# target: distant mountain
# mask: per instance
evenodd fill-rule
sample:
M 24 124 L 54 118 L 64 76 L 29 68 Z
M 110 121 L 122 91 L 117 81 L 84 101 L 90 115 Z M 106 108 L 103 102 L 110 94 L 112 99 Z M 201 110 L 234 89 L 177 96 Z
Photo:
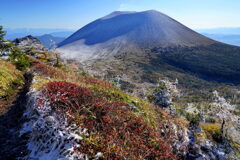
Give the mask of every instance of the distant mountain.
M 45 47 L 49 49 L 54 47 L 57 46 L 58 43 L 62 42 L 65 38 L 63 37 L 57 37 L 53 36 L 50 34 L 46 34 L 44 35 L 35 37 L 45 46 Z
M 76 31 L 64 31 L 66 32 L 62 31 L 64 32 L 53 32 L 49 34 L 56 37 L 62 37 L 67 38 L 68 37 Z
M 126 79 L 130 79 L 139 82 L 148 82 L 155 83 L 159 77 L 179 78 L 181 82 L 185 83 L 185 87 L 198 87 L 192 82 L 197 79 L 199 85 L 205 86 L 199 82 L 200 80 L 215 81 L 240 84 L 240 48 L 215 41 L 200 34 L 190 29 L 166 15 L 156 11 L 151 10 L 142 12 L 114 12 L 83 27 L 59 44 L 58 50 L 63 53 L 62 56 L 64 58 L 77 60 L 87 67 L 92 69 L 93 73 L 97 73 L 106 77 L 114 75 L 120 75 Z
M 198 29 L 196 30 L 197 32 L 206 36 L 215 40 L 225 43 L 233 45 L 240 46 L 240 28 L 213 28 L 209 29 Z
M 66 29 L 55 29 L 39 28 L 19 28 L 15 29 L 7 28 L 5 29 L 7 33 L 5 38 L 12 40 L 18 38 L 24 37 L 28 35 L 36 36 L 40 36 L 46 34 L 50 34 L 57 37 L 67 37 L 74 32 L 74 30 Z
M 240 27 L 236 28 L 238 27 L 235 28 L 233 27 L 231 28 L 218 28 L 202 29 L 196 29 L 196 31 L 200 33 L 213 34 L 229 35 L 240 35 Z
M 219 34 L 215 34 L 201 33 L 204 35 L 212 39 L 225 43 L 233 45 L 240 46 L 240 34 L 238 35 L 231 35 Z

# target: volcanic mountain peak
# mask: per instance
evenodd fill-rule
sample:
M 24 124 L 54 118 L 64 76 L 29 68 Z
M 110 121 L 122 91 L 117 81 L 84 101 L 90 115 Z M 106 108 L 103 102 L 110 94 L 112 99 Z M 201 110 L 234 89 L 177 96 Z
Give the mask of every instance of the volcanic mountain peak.
M 107 57 L 119 54 L 125 52 L 140 52 L 145 49 L 154 48 L 160 48 L 182 46 L 199 46 L 212 44 L 216 42 L 201 35 L 195 32 L 188 28 L 171 18 L 164 14 L 154 10 L 148 10 L 150 11 L 138 12 L 119 12 L 121 11 L 114 12 L 102 18 L 100 18 L 89 24 L 80 29 L 65 40 L 59 44 L 59 50 L 64 53 L 63 56 L 70 58 L 78 58 L 82 61 L 89 60 L 101 57 Z
M 115 11 L 111 13 L 110 14 L 105 16 L 101 18 L 100 19 L 104 20 L 105 18 L 105 20 L 111 18 L 121 15 L 127 14 L 136 13 L 135 11 Z
M 85 39 L 85 44 L 89 45 L 106 42 L 108 40 L 121 36 L 126 36 L 130 40 L 144 42 L 148 40 L 152 39 L 151 44 L 153 40 L 161 44 L 165 44 L 169 43 L 174 44 L 194 44 L 194 41 L 199 43 L 203 43 L 207 38 L 201 36 L 169 17 L 157 11 L 149 10 L 150 11 L 138 12 L 114 12 L 87 25 L 79 30 L 62 43 L 61 42 L 60 46 L 82 39 Z

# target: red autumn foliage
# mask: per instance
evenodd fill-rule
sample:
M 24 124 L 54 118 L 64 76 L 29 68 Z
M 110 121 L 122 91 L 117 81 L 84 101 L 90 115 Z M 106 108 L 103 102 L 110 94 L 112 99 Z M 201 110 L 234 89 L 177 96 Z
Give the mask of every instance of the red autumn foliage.
M 38 73 L 44 76 L 47 76 L 53 78 L 59 78 L 64 79 L 68 78 L 73 80 L 75 81 L 82 82 L 86 84 L 95 85 L 99 87 L 108 88 L 113 88 L 113 86 L 108 82 L 102 81 L 95 78 L 89 77 L 84 77 L 84 76 L 77 78 L 74 76 L 68 74 L 63 71 L 55 69 L 55 68 L 44 64 L 39 62 L 36 59 L 36 62 L 31 68 L 32 71 L 36 73 Z
M 113 86 L 108 82 L 102 81 L 94 78 L 88 77 L 80 77 L 78 80 L 87 84 L 95 85 L 106 88 L 113 88 Z
M 58 70 L 53 67 L 40 63 L 36 63 L 38 64 L 33 65 L 31 69 L 33 72 L 38 73 L 42 75 L 54 78 L 60 78 L 65 79 L 67 77 L 66 73 L 65 73 L 62 71 Z
M 52 107 L 57 110 L 69 109 L 73 110 L 82 109 L 80 108 L 82 105 L 91 104 L 92 102 L 92 96 L 93 96 L 90 90 L 86 88 L 80 87 L 72 83 L 67 82 L 63 81 L 58 81 L 60 82 L 49 82 L 42 91 L 42 94 L 46 96 L 48 102 L 50 102 L 51 106 Z
M 62 114 L 68 112 L 71 116 L 67 117 L 70 123 L 74 123 L 80 126 L 88 129 L 90 137 L 86 137 L 81 141 L 79 142 L 81 147 L 74 149 L 77 151 L 87 154 L 90 158 L 95 156 L 96 152 L 102 152 L 104 156 L 104 159 L 148 159 L 171 160 L 177 159 L 176 158 L 169 143 L 162 140 L 161 135 L 157 132 L 147 123 L 142 119 L 133 114 L 131 110 L 128 109 L 128 105 L 120 102 L 110 102 L 103 98 L 97 97 L 88 89 L 76 85 L 72 83 L 64 82 L 49 82 L 44 88 L 42 92 L 44 98 L 39 100 L 39 104 L 43 104 L 43 101 L 48 101 L 53 109 Z
M 42 63 L 43 62 L 31 56 L 27 55 L 26 55 L 27 56 L 29 60 L 31 65 L 38 64 Z
M 97 145 L 81 141 L 81 148 L 79 148 L 80 152 L 86 153 L 94 156 L 94 151 L 100 151 L 104 154 L 106 159 L 166 159 L 170 160 L 176 158 L 172 151 L 171 146 L 165 142 L 161 139 L 160 135 L 155 132 L 154 129 L 141 119 L 132 114 L 126 107 L 125 109 L 125 104 L 114 102 L 116 103 L 109 103 L 102 99 L 96 105 L 91 108 L 91 112 L 94 113 L 94 118 L 87 118 L 90 116 L 86 116 L 85 122 L 90 122 L 94 124 L 89 127 L 88 123 L 83 123 L 83 127 L 88 128 L 88 130 L 92 132 L 92 138 L 97 140 Z

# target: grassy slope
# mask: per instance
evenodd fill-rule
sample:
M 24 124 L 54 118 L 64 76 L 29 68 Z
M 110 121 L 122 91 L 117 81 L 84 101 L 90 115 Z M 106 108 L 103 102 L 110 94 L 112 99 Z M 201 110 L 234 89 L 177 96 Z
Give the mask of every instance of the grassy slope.
M 184 132 L 187 123 L 183 120 L 173 118 L 159 108 L 140 98 L 125 93 L 107 82 L 102 81 L 90 77 L 78 76 L 66 69 L 63 70 L 46 65 L 42 63 L 36 63 L 31 67 L 31 71 L 37 74 L 34 78 L 34 82 L 32 86 L 34 90 L 44 91 L 44 95 L 52 96 L 55 94 L 63 92 L 67 95 L 67 101 L 62 101 L 65 97 L 54 98 L 54 101 L 49 100 L 52 107 L 55 106 L 68 106 L 69 108 L 74 114 L 72 122 L 83 125 L 85 127 L 90 131 L 90 136 L 86 137 L 81 143 L 81 146 L 86 146 L 78 150 L 83 152 L 93 157 L 98 151 L 102 152 L 108 158 L 117 158 L 137 159 L 147 157 L 146 150 L 150 149 L 149 154 L 150 158 L 165 156 L 173 160 L 177 153 L 173 153 L 172 148 L 173 141 L 170 140 L 173 135 L 172 125 L 175 124 L 179 131 L 181 130 Z M 91 107 L 87 107 L 88 112 L 81 112 L 82 104 L 79 106 L 71 100 L 71 96 L 76 98 L 82 97 L 87 92 L 89 92 L 91 96 L 87 102 L 81 100 L 85 107 L 91 103 Z M 164 136 L 160 135 L 160 131 L 166 126 L 172 126 L 168 130 L 168 134 Z M 64 108 L 57 108 L 65 113 Z M 67 88 L 72 88 L 71 93 Z M 74 90 L 80 90 L 74 94 Z M 75 94 L 80 94 L 79 96 L 75 97 Z M 150 144 L 149 141 L 153 141 Z
M 210 46 L 190 48 L 173 48 L 163 51 L 157 48 L 148 50 L 144 53 L 125 53 L 108 60 L 98 60 L 93 65 L 93 70 L 103 71 L 103 68 L 109 68 L 104 72 L 107 74 L 106 79 L 112 78 L 115 75 L 127 75 L 132 82 L 140 82 L 157 83 L 158 79 L 168 78 L 173 81 L 177 78 L 179 81 L 179 87 L 184 93 L 181 101 L 192 102 L 208 101 L 210 95 L 213 90 L 217 90 L 227 97 L 231 99 L 231 90 L 240 88 L 239 84 L 240 80 L 240 72 L 239 74 L 240 67 L 239 63 L 240 57 L 240 48 L 228 45 L 216 44 Z M 236 98 L 234 101 L 240 104 L 240 102 Z
M 14 65 L 9 62 L 2 60 L 0 60 L 0 115 L 6 112 L 9 106 L 13 100 L 17 92 L 22 86 L 24 82 L 24 79 L 22 73 L 16 69 Z

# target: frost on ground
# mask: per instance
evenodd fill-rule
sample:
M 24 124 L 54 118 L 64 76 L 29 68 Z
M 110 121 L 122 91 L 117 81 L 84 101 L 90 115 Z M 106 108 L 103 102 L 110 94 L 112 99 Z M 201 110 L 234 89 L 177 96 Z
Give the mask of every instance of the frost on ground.
M 86 159 L 88 156 L 77 152 L 76 153 L 74 148 L 79 147 L 78 142 L 82 140 L 81 135 L 87 135 L 87 130 L 68 123 L 66 117 L 60 115 L 53 111 L 47 103 L 40 107 L 38 106 L 37 101 L 39 97 L 39 92 L 30 92 L 29 95 L 29 99 L 26 112 L 24 116 L 25 116 L 30 120 L 25 123 L 21 131 L 20 132 L 20 136 L 27 134 L 29 138 L 28 146 L 29 154 L 22 159 L 36 159 L 41 160 L 52 159 L 50 160 L 59 159 L 67 159 L 71 160 L 76 159 Z

